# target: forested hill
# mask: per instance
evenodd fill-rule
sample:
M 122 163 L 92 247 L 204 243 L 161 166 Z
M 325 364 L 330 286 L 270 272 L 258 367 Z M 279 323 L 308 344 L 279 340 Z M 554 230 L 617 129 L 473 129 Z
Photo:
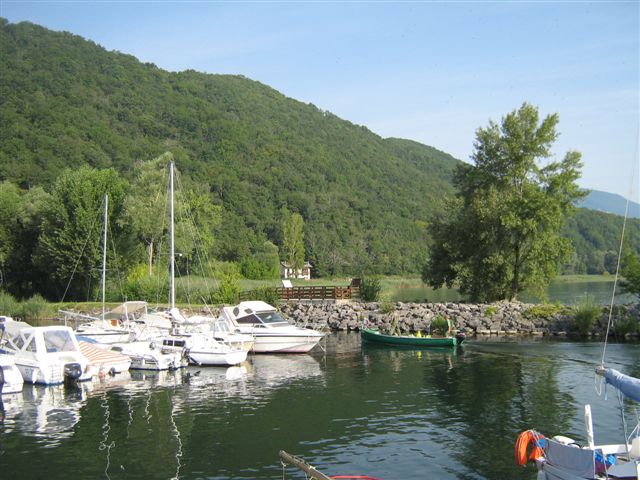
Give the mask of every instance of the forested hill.
M 405 140 L 384 138 L 312 105 L 293 100 L 262 84 L 240 76 L 203 74 L 193 71 L 170 73 L 119 52 L 109 52 L 92 42 L 68 33 L 54 32 L 29 23 L 11 24 L 0 18 L 0 181 L 15 182 L 23 188 L 39 185 L 49 190 L 63 169 L 89 165 L 99 169 L 113 167 L 125 178 L 130 179 L 134 162 L 151 159 L 171 150 L 183 175 L 204 186 L 214 202 L 222 207 L 222 221 L 213 233 L 216 242 L 213 253 L 220 260 L 242 262 L 269 248 L 268 241 L 282 248 L 282 209 L 300 213 L 304 219 L 305 247 L 315 275 L 354 274 L 361 272 L 395 274 L 420 271 L 428 251 L 429 223 L 447 195 L 452 194 L 451 176 L 458 160 L 434 148 Z M 615 217 L 581 212 L 567 228 L 567 234 L 579 249 L 567 271 L 602 272 L 606 256 L 618 246 L 600 231 L 614 232 Z M 638 221 L 630 226 L 631 235 L 640 236 Z
M 271 88 L 241 76 L 203 74 L 193 71 L 170 73 L 125 54 L 109 52 L 94 43 L 68 33 L 54 32 L 29 23 L 11 24 L 2 19 L 0 49 L 3 72 L 0 78 L 1 137 L 0 152 L 0 179 L 19 183 L 22 187 L 51 184 L 63 169 L 88 164 L 97 168 L 114 167 L 126 177 L 136 159 L 150 159 L 168 150 L 175 155 L 178 168 L 186 175 L 209 186 L 214 201 L 224 206 L 224 220 L 217 235 L 218 256 L 228 260 L 239 260 L 268 240 L 281 245 L 280 211 L 284 207 L 303 215 L 308 256 L 320 274 L 331 274 L 370 264 L 377 264 L 384 273 L 418 270 L 425 254 L 428 220 L 441 206 L 443 195 L 452 191 L 450 177 L 458 160 L 433 148 L 409 141 L 381 138 L 365 128 L 343 120 L 314 106 L 290 99 Z

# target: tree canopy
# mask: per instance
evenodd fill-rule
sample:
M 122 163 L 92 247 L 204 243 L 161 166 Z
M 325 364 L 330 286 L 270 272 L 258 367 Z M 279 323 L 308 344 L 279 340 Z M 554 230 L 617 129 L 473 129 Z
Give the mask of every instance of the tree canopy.
M 584 195 L 577 186 L 581 165 L 579 152 L 568 152 L 561 161 L 548 161 L 551 147 L 557 136 L 558 115 L 552 114 L 540 121 L 537 108 L 525 103 L 518 109 L 505 116 L 499 124 L 491 121 L 487 127 L 478 129 L 472 158 L 475 166 L 459 165 L 454 178 L 454 184 L 458 189 L 457 201 L 450 205 L 447 218 L 441 218 L 433 224 L 434 245 L 423 273 L 424 279 L 434 287 L 458 284 L 461 290 L 475 300 L 513 299 L 524 290 L 542 292 L 568 257 L 571 250 L 570 242 L 561 236 L 563 221 L 573 210 L 575 201 Z

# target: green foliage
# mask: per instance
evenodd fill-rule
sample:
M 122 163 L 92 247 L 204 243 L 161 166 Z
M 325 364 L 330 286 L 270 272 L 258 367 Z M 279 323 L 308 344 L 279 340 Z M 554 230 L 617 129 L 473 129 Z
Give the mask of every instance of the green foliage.
M 303 268 L 305 260 L 304 235 L 304 221 L 302 217 L 299 213 L 291 213 L 285 212 L 283 222 L 283 231 L 284 243 L 283 247 L 285 256 L 285 260 L 295 271 Z
M 68 260 L 77 253 L 71 247 L 72 227 L 60 243 L 52 239 L 52 211 L 60 212 L 62 196 L 50 194 L 64 172 L 89 167 L 99 170 L 112 169 L 130 183 L 122 216 L 110 211 L 111 239 L 118 253 L 121 271 L 143 262 L 165 266 L 167 254 L 159 248 L 168 231 L 166 170 L 170 152 L 182 172 L 177 178 L 182 187 L 177 204 L 188 205 L 199 235 L 196 241 L 191 233 L 193 222 L 176 223 L 179 270 L 197 272 L 203 258 L 239 263 L 246 277 L 275 277 L 271 259 L 260 258 L 266 242 L 278 247 L 284 259 L 283 209 L 299 214 L 304 221 L 304 249 L 316 276 L 402 274 L 419 272 L 432 245 L 431 262 L 438 258 L 438 249 L 451 253 L 449 234 L 470 237 L 468 228 L 439 230 L 432 224 L 435 214 L 443 211 L 446 197 L 453 194 L 452 176 L 459 161 L 444 152 L 407 140 L 385 139 L 317 107 L 290 99 L 263 84 L 240 76 L 204 74 L 192 71 L 171 73 L 68 33 L 51 31 L 29 23 L 12 24 L 4 20 L 0 27 L 0 139 L 0 179 L 11 184 L 0 188 L 0 285 L 19 298 L 27 298 L 37 291 L 58 301 L 63 295 L 74 262 Z M 619 218 L 581 209 L 562 233 L 577 249 L 564 268 L 566 272 L 611 271 L 611 252 L 616 250 L 614 223 Z M 90 255 L 83 259 L 66 298 L 95 298 L 97 266 L 92 232 L 88 248 Z M 488 279 L 501 279 L 508 261 L 486 247 Z M 640 245 L 640 220 L 628 222 L 630 245 Z M 85 239 L 86 216 L 94 206 L 86 203 L 75 239 Z M 549 272 L 543 268 L 525 273 L 533 281 Z M 512 232 L 524 227 L 510 219 L 505 225 Z M 463 279 L 467 271 L 450 271 Z M 109 272 L 115 269 L 110 249 Z M 560 188 L 551 182 L 547 186 L 556 193 Z M 482 238 L 485 248 L 492 240 Z M 548 251 L 542 246 L 532 252 Z M 451 275 L 439 276 L 446 282 Z
M 391 301 L 389 298 L 385 298 L 380 301 L 379 308 L 381 312 L 388 315 L 395 311 L 395 302 Z
M 432 320 L 430 325 L 430 329 L 431 333 L 440 335 L 444 335 L 448 331 L 449 327 L 447 319 L 441 315 L 436 315 Z
M 280 265 L 277 246 L 270 242 L 265 241 L 259 249 L 252 255 L 246 258 L 242 259 L 240 268 L 243 276 L 248 279 L 263 280 L 274 279 L 278 279 L 280 275 Z
M 484 312 L 485 316 L 489 317 L 490 318 L 497 313 L 497 308 L 494 306 L 489 306 L 491 307 L 487 307 Z
M 550 282 L 560 266 L 568 257 L 570 246 L 569 241 L 559 236 L 564 218 L 572 212 L 574 202 L 583 195 L 576 183 L 581 165 L 579 152 L 568 152 L 562 161 L 538 165 L 550 156 L 550 149 L 558 135 L 556 131 L 558 115 L 550 115 L 539 123 L 537 108 L 525 103 L 521 108 L 508 114 L 499 125 L 491 121 L 488 127 L 477 130 L 473 159 L 476 166 L 459 165 L 453 181 L 459 191 L 457 201 L 449 206 L 448 214 L 435 222 L 432 229 L 434 244 L 429 260 L 423 272 L 423 279 L 434 288 L 458 284 L 461 291 L 475 301 L 488 301 L 515 298 L 520 292 L 527 290 L 540 294 Z
M 247 300 L 254 300 L 263 301 L 271 305 L 277 306 L 280 302 L 280 297 L 278 291 L 272 287 L 264 286 L 251 291 L 248 296 Z
M 586 296 L 582 301 L 575 309 L 573 326 L 576 331 L 582 335 L 586 335 L 591 332 L 592 328 L 602 312 L 602 308 L 599 306 L 594 304 L 594 299 L 590 296 Z
M 20 316 L 28 322 L 33 320 L 37 321 L 52 315 L 51 309 L 47 301 L 40 295 L 38 293 L 20 304 Z
M 167 303 L 169 299 L 170 281 L 169 274 L 167 270 L 156 269 L 152 275 L 148 274 L 147 265 L 141 264 L 132 269 L 126 279 L 123 289 L 123 295 L 126 300 L 143 300 L 152 303 Z
M 213 295 L 213 303 L 218 304 L 235 304 L 238 302 L 241 289 L 240 281 L 241 277 L 239 270 L 234 264 L 221 264 L 217 276 L 219 284 Z
M 373 302 L 378 301 L 382 288 L 380 280 L 378 277 L 362 277 L 359 290 L 361 300 L 368 302 Z
M 52 195 L 51 203 L 45 215 L 35 255 L 34 262 L 41 270 L 50 272 L 45 283 L 43 279 L 39 290 L 51 298 L 62 299 L 67 295 L 71 298 L 91 298 L 93 290 L 99 286 L 103 251 L 102 238 L 104 198 L 105 193 L 109 193 L 109 211 L 112 218 L 118 216 L 122 208 L 126 184 L 114 170 L 97 170 L 87 167 L 82 167 L 76 170 L 67 170 L 57 179 Z
M 640 255 L 628 250 L 625 255 L 622 262 L 621 271 L 622 276 L 624 277 L 620 283 L 622 291 L 640 296 Z
M 627 316 L 618 317 L 615 321 L 613 325 L 613 329 L 616 334 L 621 337 L 624 337 L 625 335 L 635 333 L 639 331 L 640 323 L 639 325 L 640 319 L 634 318 L 630 315 L 625 315 Z
M 384 138 L 311 105 L 290 99 L 267 86 L 240 76 L 203 74 L 193 71 L 171 73 L 137 61 L 133 56 L 107 51 L 94 43 L 68 33 L 51 31 L 28 23 L 5 23 L 0 30 L 1 91 L 0 114 L 0 177 L 23 187 L 39 185 L 49 188 L 65 168 L 77 169 L 85 164 L 98 169 L 113 168 L 135 184 L 139 172 L 131 166 L 142 159 L 155 158 L 170 149 L 183 174 L 185 186 L 193 178 L 220 209 L 221 221 L 214 226 L 212 250 L 218 260 L 239 262 L 248 257 L 266 240 L 283 250 L 282 207 L 303 216 L 306 255 L 319 276 L 350 274 L 364 265 L 374 273 L 416 272 L 423 261 L 429 221 L 440 205 L 442 195 L 453 191 L 450 183 L 452 171 L 458 161 L 441 151 L 410 141 Z M 147 192 L 143 184 L 134 194 L 156 198 L 156 187 L 150 184 Z M 157 233 L 131 226 L 139 237 L 157 238 Z M 146 220 L 159 220 L 161 210 L 153 210 Z M 132 262 L 141 262 L 142 250 Z
M 548 319 L 552 318 L 555 314 L 567 314 L 571 312 L 566 307 L 559 304 L 558 303 L 554 304 L 544 303 L 546 304 L 541 304 L 530 307 L 523 311 L 522 314 L 525 318 L 530 319 Z
M 0 311 L 3 315 L 12 316 L 20 314 L 19 303 L 11 294 L 4 291 L 0 289 Z

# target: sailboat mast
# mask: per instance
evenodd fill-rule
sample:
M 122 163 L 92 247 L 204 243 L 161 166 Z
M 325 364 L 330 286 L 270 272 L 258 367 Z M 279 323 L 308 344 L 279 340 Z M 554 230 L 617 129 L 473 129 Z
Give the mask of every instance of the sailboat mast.
M 170 163 L 170 307 L 171 309 L 175 308 L 175 271 L 174 228 L 174 164 L 172 160 Z
M 105 313 L 105 301 L 106 279 L 106 264 L 107 244 L 108 210 L 108 195 L 109 194 L 105 193 L 104 202 L 104 218 L 103 247 L 102 270 L 102 318 L 104 321 Z

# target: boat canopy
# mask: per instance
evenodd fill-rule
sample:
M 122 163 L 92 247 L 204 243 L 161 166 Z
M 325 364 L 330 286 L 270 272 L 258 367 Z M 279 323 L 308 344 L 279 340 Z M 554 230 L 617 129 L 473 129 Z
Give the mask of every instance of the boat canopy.
M 617 389 L 630 399 L 640 402 L 640 379 L 626 375 L 612 368 L 608 368 L 604 370 L 604 376 L 607 384 L 611 385 Z

